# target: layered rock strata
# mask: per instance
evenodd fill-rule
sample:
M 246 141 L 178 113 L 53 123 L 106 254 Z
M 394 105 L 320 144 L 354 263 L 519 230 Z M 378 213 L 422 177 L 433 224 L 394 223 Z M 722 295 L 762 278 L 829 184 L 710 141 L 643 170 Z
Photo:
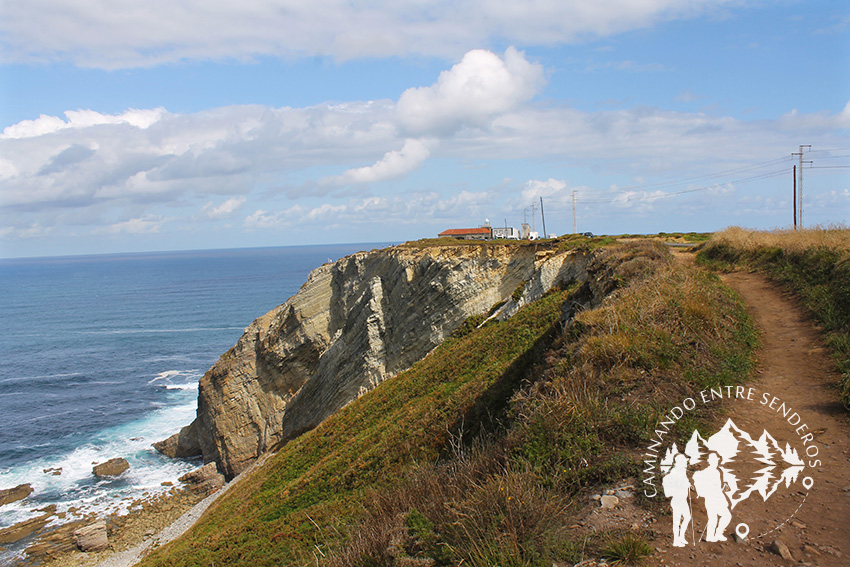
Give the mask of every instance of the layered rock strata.
M 286 302 L 254 321 L 233 348 L 226 352 L 200 380 L 197 419 L 173 437 L 155 445 L 167 455 L 181 457 L 202 454 L 206 462 L 215 461 L 228 478 L 237 475 L 263 453 L 317 426 L 321 421 L 380 382 L 404 370 L 429 353 L 470 316 L 485 314 L 500 304 L 494 315 L 503 320 L 556 285 L 584 280 L 591 255 L 586 252 L 559 252 L 528 246 L 489 244 L 424 248 L 400 247 L 359 253 L 315 269 L 300 290 Z

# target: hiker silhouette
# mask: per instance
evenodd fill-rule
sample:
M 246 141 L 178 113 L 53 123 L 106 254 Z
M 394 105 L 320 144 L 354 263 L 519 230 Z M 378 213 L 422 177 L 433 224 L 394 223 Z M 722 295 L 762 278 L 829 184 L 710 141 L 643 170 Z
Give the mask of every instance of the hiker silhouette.
M 664 477 L 662 484 L 665 496 L 671 499 L 671 504 L 673 519 L 673 532 L 674 538 L 673 545 L 677 547 L 683 547 L 688 543 L 685 537 L 687 528 L 691 520 L 692 515 L 690 510 L 689 495 L 691 484 L 687 472 L 688 457 L 681 453 L 676 455 L 673 466 Z
M 731 514 L 729 510 L 730 504 L 724 491 L 723 471 L 718 466 L 720 460 L 717 453 L 710 452 L 707 459 L 709 465 L 704 469 L 693 473 L 693 485 L 697 493 L 703 500 L 708 519 L 707 523 L 705 540 L 709 542 L 726 541 L 726 537 L 723 534 L 731 519 Z

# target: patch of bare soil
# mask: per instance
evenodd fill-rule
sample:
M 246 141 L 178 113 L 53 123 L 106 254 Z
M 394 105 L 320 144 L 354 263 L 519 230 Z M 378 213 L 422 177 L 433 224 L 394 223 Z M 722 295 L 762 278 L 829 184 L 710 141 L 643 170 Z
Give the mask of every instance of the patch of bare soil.
M 836 567 L 850 565 L 850 419 L 839 403 L 836 388 L 839 376 L 823 344 L 817 327 L 794 301 L 758 274 L 738 272 L 724 276 L 724 280 L 743 297 L 762 332 L 757 379 L 746 386 L 755 390 L 752 399 L 731 399 L 724 401 L 728 418 L 755 439 L 767 430 L 784 448 L 786 443 L 797 450 L 806 466 L 794 481 L 778 483 L 776 490 L 766 499 L 755 493 L 732 509 L 732 519 L 724 533 L 728 541 L 705 542 L 706 517 L 702 501 L 691 491 L 693 520 L 687 531 L 688 544 L 684 547 L 672 547 L 672 516 L 660 517 L 655 525 L 662 535 L 654 542 L 657 552 L 647 562 L 654 565 L 721 566 L 789 565 L 796 564 Z M 736 530 L 747 535 L 745 540 L 734 537 Z

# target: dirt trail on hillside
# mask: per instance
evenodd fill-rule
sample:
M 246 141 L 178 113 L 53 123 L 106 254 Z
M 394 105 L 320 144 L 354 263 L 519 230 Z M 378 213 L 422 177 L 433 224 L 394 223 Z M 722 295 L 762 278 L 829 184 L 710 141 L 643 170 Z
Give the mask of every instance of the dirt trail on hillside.
M 796 563 L 828 567 L 850 566 L 850 419 L 839 403 L 835 386 L 839 378 L 835 366 L 823 344 L 818 329 L 791 297 L 757 274 L 738 272 L 724 276 L 724 281 L 742 296 L 762 332 L 756 379 L 746 386 L 754 389 L 754 398 L 726 399 L 723 403 L 731 420 L 755 439 L 765 430 L 784 447 L 786 442 L 796 449 L 807 465 L 797 479 L 788 486 L 783 483 L 765 500 L 755 493 L 732 510 L 732 519 L 725 533 L 729 541 L 709 543 L 703 540 L 706 518 L 702 500 L 691 493 L 694 520 L 687 533 L 688 546 L 679 548 L 672 546 L 672 517 L 660 517 L 655 527 L 664 535 L 653 543 L 658 551 L 649 562 L 656 565 L 721 566 L 791 565 Z M 776 540 L 782 540 L 793 558 L 782 559 L 776 550 L 770 550 Z M 732 536 L 739 524 L 741 532 L 750 531 L 745 541 L 737 542 Z M 781 403 L 801 417 L 798 424 L 791 414 L 783 416 Z M 693 255 L 678 253 L 682 261 L 691 261 Z M 805 450 L 817 454 L 813 459 L 806 456 Z M 807 427 L 798 431 L 804 422 Z

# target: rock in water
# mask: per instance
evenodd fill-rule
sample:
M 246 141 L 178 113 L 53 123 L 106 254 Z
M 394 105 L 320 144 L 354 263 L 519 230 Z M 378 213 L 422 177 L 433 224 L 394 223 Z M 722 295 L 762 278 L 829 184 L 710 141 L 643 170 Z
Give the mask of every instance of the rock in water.
M 198 441 L 198 435 L 196 431 L 196 422 L 192 422 L 189 426 L 183 427 L 179 433 L 159 442 L 153 443 L 153 447 L 161 453 L 171 458 L 186 458 L 198 456 L 202 455 L 202 449 Z
M 109 547 L 107 528 L 105 520 L 101 519 L 92 524 L 79 529 L 74 532 L 74 539 L 79 549 L 84 552 L 95 552 L 104 550 Z
M 0 490 L 0 506 L 22 500 L 31 494 L 33 490 L 30 484 L 22 484 L 13 488 Z
M 98 477 L 113 476 L 118 476 L 129 469 L 129 464 L 125 458 L 114 458 L 93 467 L 93 474 Z

